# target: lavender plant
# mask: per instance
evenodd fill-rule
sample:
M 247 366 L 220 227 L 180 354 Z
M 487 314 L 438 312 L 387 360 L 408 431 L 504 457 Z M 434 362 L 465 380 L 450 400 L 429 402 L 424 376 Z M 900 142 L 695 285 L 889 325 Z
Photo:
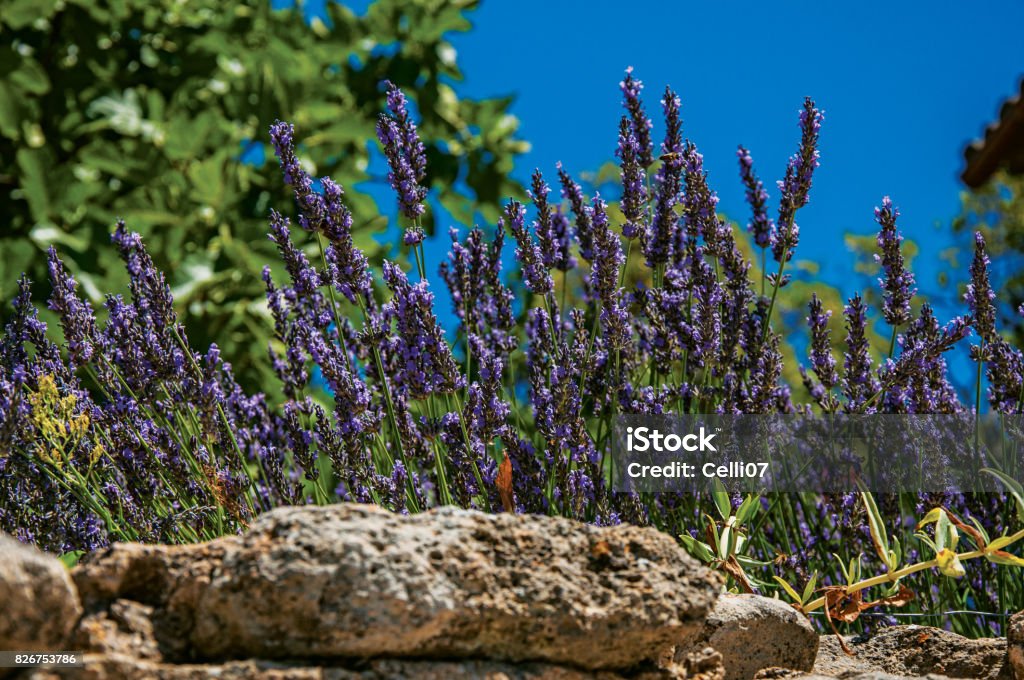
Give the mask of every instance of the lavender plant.
M 981 380 L 975 405 L 963 406 L 951 385 L 945 356 L 973 330 L 982 339 L 973 356 L 987 369 L 989 408 L 1008 415 L 1024 410 L 1024 359 L 996 332 L 984 245 L 979 235 L 966 299 L 970 314 L 940 325 L 927 303 L 912 314 L 913 276 L 905 269 L 894 206 L 887 197 L 876 212 L 884 320 L 894 328 L 889 355 L 878 360 L 868 347 L 868 310 L 858 294 L 842 310 L 847 333 L 839 362 L 828 325 L 831 312 L 813 295 L 807 316 L 811 343 L 802 388 L 785 384 L 775 306 L 800 235 L 796 219 L 812 188 L 823 114 L 809 98 L 799 112 L 800 143 L 779 184 L 778 216 L 769 218 L 767 194 L 745 147 L 737 155 L 752 214 L 748 235 L 722 219 L 697 146 L 683 138 L 678 97 L 668 88 L 661 102 L 667 129 L 656 159 L 638 82 L 629 70 L 621 84 L 625 112 L 617 128 L 622 190 L 614 212 L 604 196 L 590 196 L 562 166 L 556 167 L 564 205 L 555 200 L 539 169 L 532 178 L 530 208 L 510 200 L 496 230 L 453 228 L 447 262 L 428 262 L 423 246 L 425 156 L 403 94 L 388 83 L 388 109 L 377 125 L 416 274 L 386 260 L 378 273 L 355 245 L 343 188 L 326 177 L 316 182 L 297 161 L 295 129 L 280 121 L 269 129 L 285 182 L 295 195 L 296 216 L 271 213 L 269 234 L 281 261 L 263 272 L 272 362 L 284 404 L 279 408 L 240 387 L 216 347 L 193 348 L 175 312 L 170 289 L 139 236 L 119 222 L 112 238 L 129 274 L 129 294 L 109 294 L 101 314 L 84 301 L 56 251 L 50 250 L 51 309 L 59 318 L 62 341 L 40 320 L 23 277 L 0 343 L 0 529 L 54 552 L 90 551 L 116 540 L 187 542 L 243 531 L 255 516 L 278 505 L 352 500 L 410 513 L 448 503 L 491 511 L 561 515 L 599 524 L 646 523 L 678 536 L 696 557 L 726 571 L 734 588 L 788 593 L 802 611 L 852 623 L 869 606 L 906 604 L 914 591 L 920 612 L 968 606 L 1006 611 L 1024 604 L 1024 587 L 985 566 L 959 588 L 920 580 L 928 572 L 959 579 L 976 557 L 991 565 L 1023 565 L 1013 549 L 1024 536 L 1024 493 L 1015 479 L 997 472 L 1007 494 L 944 497 L 788 494 L 732 498 L 720 488 L 705 496 L 615 494 L 610 487 L 609 439 L 616 414 L 711 413 L 952 413 L 981 409 Z M 434 313 L 435 292 L 427 271 L 438 269 L 459 320 L 450 344 Z M 506 234 L 514 238 L 522 286 L 501 272 Z M 778 270 L 752 282 L 748 239 Z M 969 634 L 998 629 L 998 620 L 965 618 L 954 625 Z M 625 284 L 629 267 L 640 268 L 639 283 Z M 885 591 L 870 603 L 861 594 L 874 586 Z M 961 535 L 974 546 L 957 552 Z

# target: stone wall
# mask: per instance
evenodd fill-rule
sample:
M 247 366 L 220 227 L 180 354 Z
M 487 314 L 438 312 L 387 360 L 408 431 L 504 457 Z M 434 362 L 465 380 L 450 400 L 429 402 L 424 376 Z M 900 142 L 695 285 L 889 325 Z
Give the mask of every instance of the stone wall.
M 293 679 L 602 679 L 750 680 L 755 677 L 798 677 L 813 670 L 835 677 L 882 677 L 889 668 L 870 651 L 859 666 L 843 666 L 830 640 L 822 644 L 806 619 L 783 603 L 763 597 L 723 595 L 721 577 L 692 560 L 670 537 L 653 530 L 626 526 L 599 528 L 555 518 L 486 514 L 448 508 L 412 516 L 395 515 L 370 506 L 338 505 L 321 508 L 284 508 L 262 515 L 245 535 L 187 546 L 114 545 L 68 573 L 59 561 L 0 536 L 0 650 L 84 650 L 84 667 L 17 670 L 24 678 Z M 985 657 L 964 649 L 975 642 L 943 637 L 944 651 L 996 669 L 962 677 L 1011 678 L 1005 641 L 986 641 Z M 1018 620 L 1012 634 L 1010 655 L 1020 667 L 1023 625 Z M 936 668 L 903 659 L 897 670 L 908 675 L 933 672 Z

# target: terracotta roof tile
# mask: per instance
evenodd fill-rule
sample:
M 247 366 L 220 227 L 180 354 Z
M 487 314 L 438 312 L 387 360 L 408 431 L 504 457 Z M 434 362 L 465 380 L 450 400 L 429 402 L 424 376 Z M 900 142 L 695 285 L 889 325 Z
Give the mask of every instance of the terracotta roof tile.
M 1008 98 L 1002 103 L 997 120 L 986 126 L 983 139 L 976 139 L 965 147 L 964 154 L 966 165 L 960 177 L 971 188 L 979 187 L 987 181 L 997 170 L 1005 168 L 1013 173 L 1024 173 L 1024 80 L 1022 78 L 1018 93 Z

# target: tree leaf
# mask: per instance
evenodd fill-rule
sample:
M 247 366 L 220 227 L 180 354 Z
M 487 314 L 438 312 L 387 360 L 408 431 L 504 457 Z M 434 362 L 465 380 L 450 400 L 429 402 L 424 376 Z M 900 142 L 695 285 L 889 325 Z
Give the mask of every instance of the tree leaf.
M 36 222 L 44 221 L 49 217 L 50 209 L 50 201 L 46 179 L 46 172 L 43 150 L 24 147 L 16 151 L 16 160 L 21 173 L 21 184 L 33 216 Z

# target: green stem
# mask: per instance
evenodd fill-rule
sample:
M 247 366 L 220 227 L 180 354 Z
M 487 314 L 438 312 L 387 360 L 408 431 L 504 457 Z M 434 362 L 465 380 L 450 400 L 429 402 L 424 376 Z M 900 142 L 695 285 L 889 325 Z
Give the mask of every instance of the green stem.
M 398 449 L 399 457 L 407 471 L 412 470 L 406 458 L 390 389 L 384 369 L 378 346 L 374 343 L 370 347 L 378 377 L 381 383 L 389 422 L 395 435 L 395 443 Z M 407 482 L 410 499 L 413 505 L 413 512 L 419 511 L 412 474 L 407 474 Z M 365 324 L 369 319 L 368 309 L 362 297 L 357 297 L 359 305 Z
M 937 559 L 927 561 L 905 567 L 901 569 L 883 574 L 846 586 L 844 590 L 845 594 L 850 595 L 876 585 L 891 583 L 917 572 L 932 568 L 937 566 Z M 985 556 L 988 552 L 984 548 L 957 554 L 959 561 L 964 561 Z M 802 608 L 803 612 L 808 613 L 825 606 L 825 597 L 823 596 L 812 601 Z M 1004 548 L 1024 538 L 1024 528 L 1010 537 L 1010 541 Z
M 787 260 L 788 250 L 786 250 L 781 258 L 772 293 L 768 310 L 765 318 L 763 331 L 761 341 L 762 345 L 766 341 L 770 328 L 770 323 L 776 302 L 778 292 L 780 288 Z
M 342 333 L 340 321 L 341 316 L 339 312 L 333 282 L 328 282 L 327 286 L 331 303 L 331 311 L 341 347 L 345 355 L 346 363 L 351 360 L 343 333 Z M 322 236 L 319 232 L 316 232 L 317 242 L 325 272 L 328 270 Z

